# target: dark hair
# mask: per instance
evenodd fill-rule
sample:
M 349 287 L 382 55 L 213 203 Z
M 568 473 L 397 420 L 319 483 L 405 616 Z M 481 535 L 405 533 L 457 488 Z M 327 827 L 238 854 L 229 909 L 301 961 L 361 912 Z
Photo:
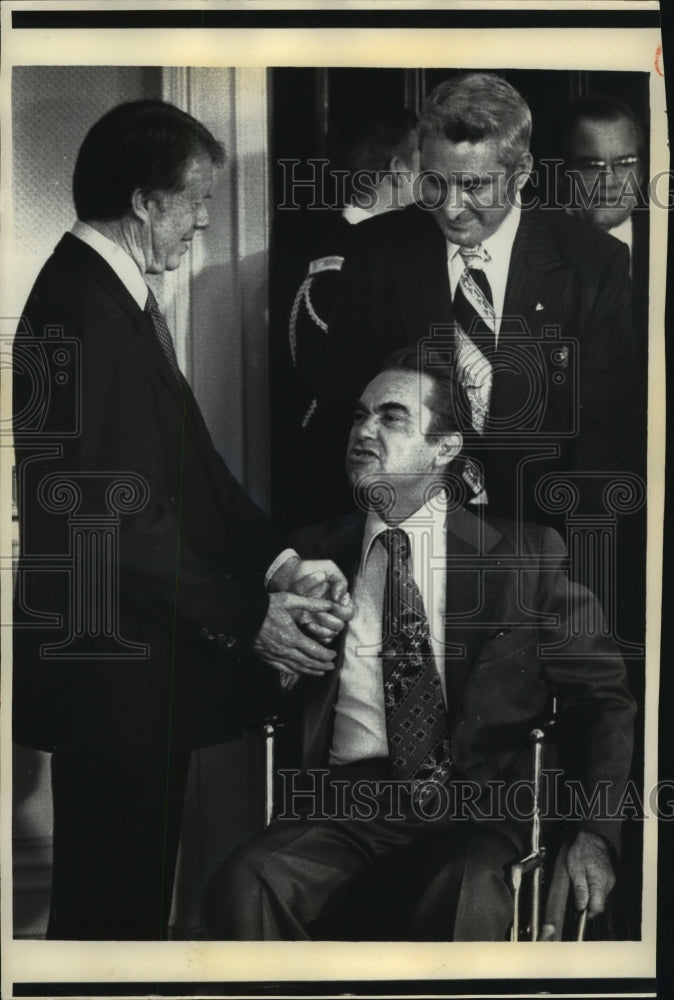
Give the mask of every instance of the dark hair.
M 531 112 L 524 98 L 504 79 L 494 74 L 484 73 L 470 73 L 445 80 L 436 87 L 427 98 L 422 109 L 419 122 L 420 142 L 428 135 L 443 133 L 453 144 L 465 141 L 473 143 L 493 138 L 497 143 L 500 158 L 505 167 L 514 167 L 529 150 L 532 123 Z
M 429 360 L 424 361 L 422 357 L 421 345 L 398 350 L 389 356 L 380 368 L 380 373 L 388 371 L 404 371 L 427 376 L 431 379 L 433 387 L 428 398 L 424 401 L 432 413 L 432 418 L 427 429 L 426 438 L 459 430 L 455 407 L 455 391 L 456 373 L 453 367 L 443 363 L 436 364 Z
M 644 127 L 640 118 L 627 104 L 616 98 L 599 94 L 595 94 L 579 99 L 569 106 L 561 124 L 562 150 L 565 160 L 569 159 L 572 154 L 571 145 L 572 138 L 576 128 L 581 120 L 593 122 L 614 122 L 622 120 L 626 120 L 631 123 L 635 131 L 637 144 L 637 153 L 642 154 L 645 140 Z
M 347 171 L 347 200 L 350 196 L 349 180 L 356 171 L 381 172 L 389 169 L 392 158 L 397 155 L 406 163 L 410 163 L 418 144 L 416 115 L 405 108 L 384 111 L 376 115 L 349 121 L 337 126 L 329 141 L 329 155 L 334 169 Z
M 157 191 L 170 192 L 180 190 L 186 166 L 194 156 L 205 153 L 215 166 L 224 163 L 224 149 L 205 126 L 175 106 L 159 100 L 144 100 L 117 105 L 92 126 L 80 147 L 73 174 L 73 196 L 78 218 L 83 221 L 108 221 L 124 217 L 129 212 L 133 190 L 139 189 L 146 195 Z

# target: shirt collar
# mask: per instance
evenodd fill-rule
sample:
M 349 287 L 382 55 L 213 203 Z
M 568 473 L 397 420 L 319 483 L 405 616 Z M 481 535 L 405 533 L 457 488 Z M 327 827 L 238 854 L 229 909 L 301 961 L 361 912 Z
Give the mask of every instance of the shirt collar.
M 427 530 L 430 524 L 434 533 L 438 530 L 444 531 L 446 526 L 448 497 L 446 490 L 441 490 L 404 521 L 396 525 L 411 536 L 423 529 Z M 370 511 L 367 516 L 364 532 L 361 554 L 360 572 L 363 572 L 377 538 L 384 532 L 389 529 L 389 525 L 374 511 Z
M 521 203 L 518 197 L 510 210 L 499 227 L 493 234 L 483 241 L 481 245 L 488 251 L 493 261 L 509 261 L 520 220 L 521 212 Z M 448 250 L 448 258 L 451 262 L 462 247 L 447 240 Z
M 356 224 L 372 217 L 372 213 L 371 213 L 359 206 L 349 204 L 342 210 L 342 217 L 350 224 Z
M 631 247 L 632 233 L 632 219 L 629 215 L 625 220 L 617 226 L 608 230 L 609 234 Z
M 71 231 L 74 236 L 86 244 L 101 256 L 112 269 L 141 309 L 145 308 L 148 292 L 148 287 L 135 261 L 123 248 L 113 241 L 82 221 L 77 220 Z

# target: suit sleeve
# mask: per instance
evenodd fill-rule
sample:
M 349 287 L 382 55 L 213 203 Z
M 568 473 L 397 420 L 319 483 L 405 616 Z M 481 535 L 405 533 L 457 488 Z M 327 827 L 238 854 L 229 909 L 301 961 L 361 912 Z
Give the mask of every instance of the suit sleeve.
M 174 425 L 165 427 L 168 391 L 152 366 L 152 359 L 140 345 L 139 331 L 122 309 L 103 309 L 96 300 L 77 313 L 71 308 L 65 334 L 80 340 L 82 346 L 81 391 L 82 430 L 75 442 L 66 443 L 62 468 L 77 475 L 88 490 L 98 478 L 137 476 L 148 496 L 141 508 L 119 516 L 118 570 L 125 606 L 159 621 L 181 641 L 206 645 L 215 639 L 228 650 L 253 640 L 267 612 L 268 599 L 263 586 L 264 572 L 284 543 L 269 521 L 248 498 L 204 435 L 212 454 L 196 459 L 191 429 L 176 403 Z M 40 315 L 33 318 L 33 328 L 40 329 Z M 212 524 L 212 548 L 207 543 Z M 195 469 L 201 478 L 193 482 Z
M 565 779 L 575 783 L 573 803 L 577 812 L 574 822 L 582 828 L 601 835 L 619 849 L 620 835 L 620 807 L 631 765 L 635 703 L 628 689 L 624 664 L 611 637 L 606 634 L 598 601 L 585 587 L 569 581 L 561 566 L 567 552 L 561 538 L 552 529 L 545 529 L 541 547 L 543 561 L 539 579 L 538 610 L 554 618 L 558 624 L 543 626 L 540 631 L 540 661 L 547 678 L 557 695 L 560 754 L 565 771 Z

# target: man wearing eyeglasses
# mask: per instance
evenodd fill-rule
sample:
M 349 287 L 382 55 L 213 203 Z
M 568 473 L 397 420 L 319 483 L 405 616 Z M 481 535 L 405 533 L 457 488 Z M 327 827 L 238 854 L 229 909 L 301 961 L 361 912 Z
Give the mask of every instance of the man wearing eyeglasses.
M 617 99 L 600 95 L 591 95 L 573 104 L 566 114 L 562 129 L 562 148 L 565 165 L 565 181 L 564 204 L 567 212 L 607 232 L 627 246 L 630 254 L 634 324 L 642 370 L 646 370 L 648 337 L 648 283 L 649 227 L 648 203 L 643 190 L 645 154 L 644 149 L 645 139 L 643 125 L 632 109 Z
M 563 131 L 563 152 L 569 186 L 569 209 L 581 212 L 585 219 L 624 242 L 632 253 L 634 243 L 633 222 L 633 210 L 644 200 L 639 196 L 643 179 L 643 130 L 640 122 L 632 110 L 616 99 L 597 95 L 583 99 L 572 106 L 566 118 Z

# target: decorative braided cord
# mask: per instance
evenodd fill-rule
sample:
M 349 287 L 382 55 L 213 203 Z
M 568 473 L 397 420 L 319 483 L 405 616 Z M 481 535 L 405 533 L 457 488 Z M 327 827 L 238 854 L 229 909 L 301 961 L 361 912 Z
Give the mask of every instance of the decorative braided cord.
M 314 415 L 317 409 L 318 403 L 315 397 L 310 404 L 301 422 L 301 428 L 306 429 Z
M 343 261 L 342 257 L 334 255 L 313 260 L 309 263 L 307 276 L 301 284 L 294 298 L 290 313 L 289 334 L 289 343 L 291 356 L 295 367 L 297 363 L 297 321 L 301 302 L 304 301 L 308 313 L 314 323 L 325 334 L 329 333 L 327 323 L 318 316 L 310 297 L 310 289 L 315 276 L 326 271 L 340 271 Z
M 290 313 L 289 332 L 289 346 L 293 365 L 297 368 L 297 323 L 300 306 L 303 301 L 311 319 L 321 332 L 326 335 L 328 334 L 328 325 L 318 315 L 311 300 L 310 291 L 313 280 L 316 275 L 326 271 L 340 271 L 343 261 L 342 257 L 335 255 L 316 259 L 310 262 L 307 276 L 301 284 L 294 298 Z M 313 398 L 301 422 L 301 427 L 305 430 L 317 410 L 317 399 Z

